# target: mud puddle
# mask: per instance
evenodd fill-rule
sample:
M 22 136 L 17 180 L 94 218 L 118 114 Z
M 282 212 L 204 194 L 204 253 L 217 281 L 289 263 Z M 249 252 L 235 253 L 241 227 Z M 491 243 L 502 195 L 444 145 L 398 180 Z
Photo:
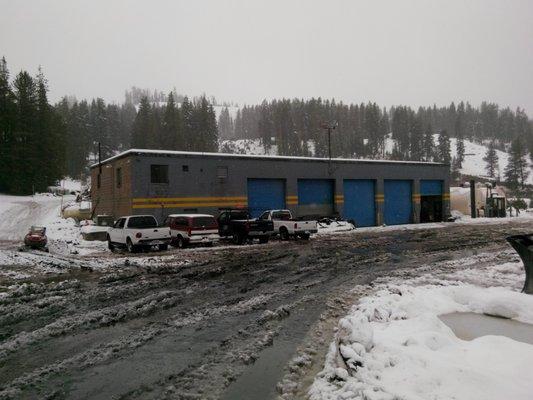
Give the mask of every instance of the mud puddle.
M 458 338 L 469 341 L 480 337 L 490 335 L 505 336 L 514 340 L 526 343 L 533 344 L 533 325 L 509 319 L 468 312 L 461 312 L 446 314 L 438 316 L 447 326 L 451 328 L 454 333 Z

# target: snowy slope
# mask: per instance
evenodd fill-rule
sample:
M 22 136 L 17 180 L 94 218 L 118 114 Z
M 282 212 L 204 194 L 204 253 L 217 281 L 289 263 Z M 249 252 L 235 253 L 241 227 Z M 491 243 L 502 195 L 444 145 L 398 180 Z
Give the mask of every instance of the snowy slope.
M 72 218 L 65 219 L 61 217 L 61 206 L 74 201 L 75 196 L 64 196 L 62 201 L 60 196 L 55 196 L 48 194 L 39 194 L 32 196 L 13 196 L 0 194 L 0 241 L 13 241 L 20 244 L 31 225 L 43 226 L 47 227 L 48 246 L 51 253 L 68 254 L 86 254 L 96 251 L 102 251 L 105 247 L 105 242 L 90 242 L 82 240 L 79 227 Z M 0 255 L 4 250 L 0 249 Z
M 41 225 L 46 226 L 51 222 L 60 217 L 61 197 L 49 195 L 19 196 L 0 195 L 0 240 L 19 240 L 24 237 L 31 225 Z M 64 196 L 70 198 L 74 196 Z

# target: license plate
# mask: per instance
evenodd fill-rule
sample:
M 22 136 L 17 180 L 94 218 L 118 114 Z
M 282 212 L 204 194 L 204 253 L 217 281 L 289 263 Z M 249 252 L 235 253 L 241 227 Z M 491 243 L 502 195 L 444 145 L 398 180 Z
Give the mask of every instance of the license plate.
M 156 241 L 152 241 L 151 244 L 154 245 L 159 245 L 164 244 L 164 242 L 157 240 Z
M 210 240 L 206 237 L 204 237 L 203 236 L 202 241 L 206 242 Z
M 305 231 L 305 234 L 310 234 L 310 232 L 309 231 Z

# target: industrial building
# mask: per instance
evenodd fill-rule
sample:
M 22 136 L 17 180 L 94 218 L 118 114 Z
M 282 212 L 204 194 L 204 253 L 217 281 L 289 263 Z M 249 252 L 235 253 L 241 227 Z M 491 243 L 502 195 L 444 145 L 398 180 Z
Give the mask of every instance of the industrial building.
M 449 165 L 423 162 L 341 159 L 206 153 L 132 149 L 91 166 L 93 215 L 104 214 L 115 216 L 138 214 L 153 214 L 160 222 L 170 213 L 209 213 L 216 216 L 222 208 L 246 206 L 254 217 L 267 209 L 289 209 L 299 217 L 338 216 L 347 220 L 354 220 L 358 226 L 388 225 L 440 221 L 449 215 Z

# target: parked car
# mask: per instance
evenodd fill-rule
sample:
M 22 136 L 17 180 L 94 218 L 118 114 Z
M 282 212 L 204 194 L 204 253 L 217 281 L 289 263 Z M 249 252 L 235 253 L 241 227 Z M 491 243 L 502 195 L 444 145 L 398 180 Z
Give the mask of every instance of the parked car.
M 198 244 L 204 244 L 211 246 L 219 241 L 220 237 L 218 231 L 218 225 L 214 216 L 205 214 L 172 214 L 167 217 L 164 224 L 170 228 L 171 236 L 171 244 L 179 248 L 183 248 L 189 245 Z
M 46 251 L 47 239 L 46 232 L 46 228 L 41 226 L 31 226 L 28 233 L 25 235 L 24 242 L 25 246 L 32 249 L 45 249 Z
M 171 235 L 168 227 L 159 227 L 157 221 L 152 215 L 136 215 L 134 216 L 127 216 L 119 218 L 108 231 L 107 239 L 109 249 L 112 250 L 116 247 L 126 247 L 128 251 L 132 253 L 142 249 L 148 249 L 153 246 L 158 246 L 159 250 L 166 250 L 171 240 Z
M 290 210 L 267 210 L 259 218 L 259 220 L 272 221 L 274 228 L 274 232 L 279 235 L 282 240 L 286 240 L 292 237 L 296 238 L 299 237 L 305 240 L 309 239 L 311 234 L 317 233 L 317 222 L 315 221 L 298 220 L 293 217 Z
M 257 238 L 262 243 L 267 243 L 272 235 L 274 234 L 274 230 L 272 221 L 260 220 L 251 217 L 251 216 L 247 210 L 237 209 L 230 209 L 221 212 L 217 219 L 219 228 L 220 237 L 231 238 L 235 244 L 241 244 L 248 240 Z

